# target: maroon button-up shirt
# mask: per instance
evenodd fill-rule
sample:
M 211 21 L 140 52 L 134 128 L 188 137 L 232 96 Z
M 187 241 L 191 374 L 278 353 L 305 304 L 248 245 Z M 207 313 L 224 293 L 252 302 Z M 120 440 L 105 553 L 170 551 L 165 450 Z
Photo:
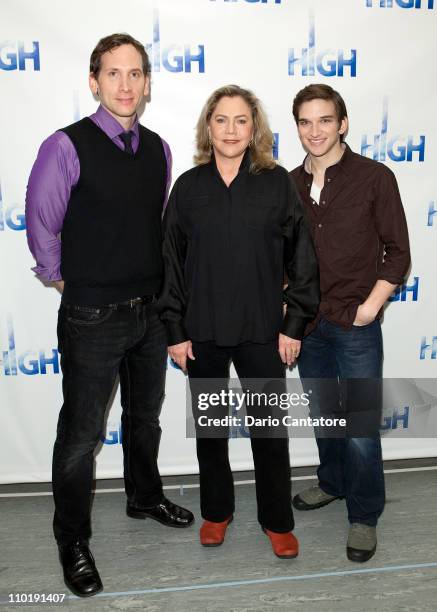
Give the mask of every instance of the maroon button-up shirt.
M 407 224 L 396 180 L 392 171 L 383 164 L 356 154 L 347 145 L 340 161 L 327 169 L 319 204 L 313 201 L 310 194 L 313 177 L 305 168 L 305 162 L 290 173 L 294 180 L 306 208 L 320 268 L 321 300 L 318 317 L 322 316 L 332 322 L 351 329 L 359 305 L 366 300 L 377 280 L 382 279 L 396 285 L 401 284 L 410 264 L 410 256 Z M 314 327 L 314 323 L 307 328 L 307 334 Z

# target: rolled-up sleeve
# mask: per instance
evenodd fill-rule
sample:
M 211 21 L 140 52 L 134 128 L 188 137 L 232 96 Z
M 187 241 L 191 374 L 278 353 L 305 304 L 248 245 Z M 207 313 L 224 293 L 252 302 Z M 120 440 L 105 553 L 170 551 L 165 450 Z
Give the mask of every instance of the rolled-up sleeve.
M 396 179 L 392 171 L 386 167 L 382 167 L 376 186 L 375 214 L 377 231 L 384 247 L 384 256 L 378 267 L 378 279 L 397 285 L 401 285 L 410 265 L 410 252 L 408 231 L 406 219 Z
M 73 186 L 77 183 L 80 171 L 79 162 L 76 151 L 71 141 L 64 132 L 56 132 L 43 142 L 40 148 L 29 178 L 26 196 L 26 215 L 27 237 L 29 248 L 37 264 L 32 270 L 39 276 L 48 281 L 61 280 L 60 268 L 61 252 L 61 245 L 59 237 Z
M 189 340 L 183 322 L 186 306 L 186 285 L 184 275 L 184 268 L 187 242 L 186 237 L 179 224 L 177 204 L 178 182 L 176 182 L 170 195 L 164 218 L 164 233 L 163 254 L 165 269 L 165 277 L 163 289 L 159 299 L 158 306 L 161 320 L 166 324 L 168 346 L 174 345 Z
M 281 332 L 287 336 L 296 339 L 302 339 L 307 323 L 317 315 L 320 297 L 318 265 L 310 232 L 303 210 L 302 205 L 293 181 L 290 176 L 288 180 L 287 192 L 288 204 L 288 212 L 286 221 L 283 226 L 285 271 L 288 278 L 288 285 L 284 291 L 284 301 L 287 306 Z

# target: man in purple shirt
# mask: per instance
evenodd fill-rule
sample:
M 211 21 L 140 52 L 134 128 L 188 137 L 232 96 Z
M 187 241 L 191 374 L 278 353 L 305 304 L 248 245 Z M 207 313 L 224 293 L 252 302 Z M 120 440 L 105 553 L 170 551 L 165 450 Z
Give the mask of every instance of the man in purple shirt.
M 164 393 L 167 347 L 165 329 L 158 316 L 155 303 L 162 284 L 161 225 L 162 211 L 170 181 L 170 150 L 158 135 L 138 124 L 137 109 L 149 93 L 150 62 L 142 44 L 126 34 L 114 34 L 100 40 L 91 56 L 89 85 L 101 103 L 96 113 L 51 135 L 41 146 L 29 180 L 26 204 L 26 215 L 29 247 L 37 262 L 34 271 L 45 280 L 50 281 L 63 293 L 58 320 L 58 338 L 62 369 L 64 402 L 59 417 L 53 456 L 54 534 L 57 541 L 66 584 L 77 596 L 92 596 L 103 588 L 87 542 L 91 535 L 90 510 L 94 451 L 102 432 L 106 407 L 118 375 L 121 387 L 124 475 L 128 516 L 141 519 L 149 517 L 171 527 L 187 527 L 195 521 L 192 513 L 165 498 L 157 464 L 160 435 L 159 417 Z

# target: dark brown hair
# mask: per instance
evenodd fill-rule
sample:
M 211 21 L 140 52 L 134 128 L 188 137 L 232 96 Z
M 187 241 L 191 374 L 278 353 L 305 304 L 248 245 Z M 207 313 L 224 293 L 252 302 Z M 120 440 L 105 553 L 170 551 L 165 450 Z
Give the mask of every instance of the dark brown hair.
M 150 61 L 143 45 L 138 41 L 128 34 L 124 33 L 114 33 L 99 40 L 90 57 L 90 73 L 94 75 L 95 78 L 97 78 L 101 68 L 101 56 L 105 53 L 123 45 L 131 45 L 138 51 L 141 56 L 144 76 L 148 76 L 151 71 Z
M 324 84 L 312 84 L 307 86 L 298 92 L 294 99 L 292 112 L 297 125 L 299 118 L 299 110 L 303 103 L 318 99 L 333 101 L 338 122 L 340 124 L 343 119 L 347 118 L 347 112 L 344 100 L 338 92 L 328 85 Z

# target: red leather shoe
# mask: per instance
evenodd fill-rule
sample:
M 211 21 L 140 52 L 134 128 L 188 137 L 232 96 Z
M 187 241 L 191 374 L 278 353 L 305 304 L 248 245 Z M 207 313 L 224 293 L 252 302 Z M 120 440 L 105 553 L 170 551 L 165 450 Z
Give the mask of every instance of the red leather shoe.
M 263 530 L 270 539 L 273 551 L 278 558 L 294 558 L 298 556 L 299 550 L 299 544 L 297 539 L 292 532 L 282 533 L 273 532 L 263 527 Z
M 224 540 L 227 527 L 233 520 L 232 514 L 229 518 L 224 521 L 220 522 L 214 522 L 205 520 L 202 525 L 200 529 L 200 541 L 203 546 L 210 546 L 208 547 L 218 546 L 222 544 Z

